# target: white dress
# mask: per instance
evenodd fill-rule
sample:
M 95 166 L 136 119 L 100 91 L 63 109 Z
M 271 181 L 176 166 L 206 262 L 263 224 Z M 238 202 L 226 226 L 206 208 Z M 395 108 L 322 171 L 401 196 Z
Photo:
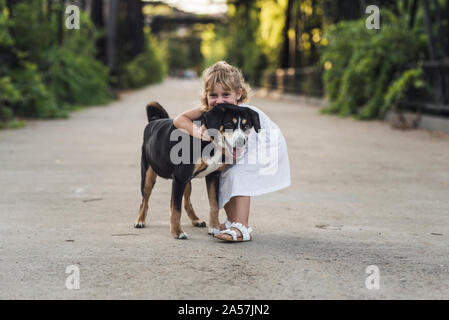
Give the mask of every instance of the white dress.
M 243 104 L 238 105 L 240 106 L 247 107 L 257 112 L 259 115 L 261 130 L 258 134 L 252 129 L 248 139 L 244 155 L 234 166 L 229 166 L 220 174 L 219 205 L 220 210 L 233 196 L 256 196 L 276 191 L 287 187 L 291 184 L 290 175 L 290 169 L 286 142 L 279 128 L 266 114 L 256 107 Z

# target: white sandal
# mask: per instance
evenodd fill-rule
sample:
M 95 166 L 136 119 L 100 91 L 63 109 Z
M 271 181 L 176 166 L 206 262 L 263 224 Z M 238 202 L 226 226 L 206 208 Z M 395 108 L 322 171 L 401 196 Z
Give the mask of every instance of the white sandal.
M 232 222 L 227 219 L 226 220 L 224 223 L 226 229 L 225 230 L 230 228 L 230 227 L 232 224 Z
M 222 231 L 224 231 L 219 229 L 213 228 L 209 228 L 208 234 L 216 236 L 214 235 L 216 235 Z M 226 221 L 224 223 L 226 229 L 225 230 L 230 228 L 230 227 L 232 223 L 232 222 L 226 219 Z
M 216 238 L 224 241 L 235 242 L 251 241 L 252 239 L 251 232 L 253 231 L 251 227 L 246 228 L 243 224 L 236 222 L 235 222 L 230 225 L 228 229 L 220 231 L 218 234 L 228 234 L 232 236 L 232 240 L 225 239 L 219 238 L 221 237 L 213 236 Z M 237 236 L 237 234 L 235 230 L 231 230 L 231 228 L 235 228 L 239 230 L 240 231 L 242 235 L 241 236 Z

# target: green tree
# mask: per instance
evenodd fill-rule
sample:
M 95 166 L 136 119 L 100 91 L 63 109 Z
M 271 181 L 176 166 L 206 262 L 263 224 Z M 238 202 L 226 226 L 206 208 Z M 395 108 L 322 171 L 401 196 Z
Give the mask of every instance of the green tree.
M 239 67 L 245 75 L 247 81 L 259 86 L 263 70 L 266 66 L 266 58 L 260 48 L 257 41 L 257 35 L 260 20 L 260 8 L 255 0 L 247 0 L 228 5 L 228 20 L 229 18 L 228 31 L 224 40 L 225 46 L 227 50 L 225 58 L 229 63 Z

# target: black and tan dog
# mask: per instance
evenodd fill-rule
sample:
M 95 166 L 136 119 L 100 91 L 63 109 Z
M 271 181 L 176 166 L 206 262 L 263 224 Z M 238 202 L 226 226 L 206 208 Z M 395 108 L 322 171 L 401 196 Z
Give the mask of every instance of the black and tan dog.
M 170 209 L 170 229 L 172 236 L 178 239 L 186 239 L 187 235 L 183 231 L 180 224 L 182 200 L 184 196 L 184 207 L 193 225 L 197 227 L 206 227 L 206 223 L 198 218 L 190 202 L 191 188 L 191 179 L 205 177 L 210 206 L 209 223 L 209 233 L 214 234 L 219 228 L 218 211 L 218 199 L 219 175 L 226 165 L 234 163 L 241 157 L 251 129 L 260 130 L 259 114 L 249 108 L 226 104 L 217 105 L 211 111 L 204 113 L 198 120 L 205 126 L 213 140 L 213 143 L 199 140 L 177 129 L 163 107 L 156 102 L 152 102 L 146 106 L 148 123 L 144 131 L 141 160 L 141 191 L 143 197 L 135 227 L 140 228 L 144 227 L 149 204 L 149 198 L 156 181 L 157 176 L 167 179 L 173 179 L 172 186 Z M 202 152 L 196 152 L 199 148 Z

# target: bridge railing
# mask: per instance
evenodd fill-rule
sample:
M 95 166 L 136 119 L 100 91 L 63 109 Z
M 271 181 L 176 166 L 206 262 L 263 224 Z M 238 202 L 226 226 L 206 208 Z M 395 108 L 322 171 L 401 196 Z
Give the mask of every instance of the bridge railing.
M 425 81 L 431 89 L 431 93 L 424 95 L 413 95 L 407 100 L 401 102 L 401 106 L 405 109 L 413 111 L 419 110 L 425 113 L 438 114 L 449 116 L 449 61 L 428 61 L 423 63 L 422 66 Z M 317 97 L 324 97 L 325 93 L 322 79 L 323 71 L 320 67 L 309 67 L 305 68 L 297 69 L 292 68 L 286 69 L 277 69 L 276 71 L 265 74 L 265 86 L 268 91 L 275 91 Z M 408 66 L 411 68 L 417 67 L 415 66 Z
M 265 82 L 268 90 L 274 90 L 289 93 L 313 96 L 316 97 L 323 97 L 324 95 L 322 76 L 322 69 L 315 67 L 308 67 L 306 68 L 296 69 L 292 68 L 286 69 L 278 69 L 274 72 L 269 73 L 265 75 Z

